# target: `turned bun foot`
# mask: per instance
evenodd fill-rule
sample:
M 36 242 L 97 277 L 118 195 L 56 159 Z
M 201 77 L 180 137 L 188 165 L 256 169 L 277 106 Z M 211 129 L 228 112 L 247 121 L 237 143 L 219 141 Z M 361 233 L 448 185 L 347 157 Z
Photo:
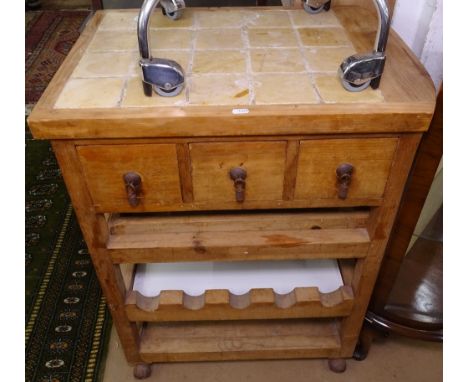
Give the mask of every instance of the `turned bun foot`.
M 328 359 L 328 365 L 330 370 L 336 373 L 343 373 L 346 369 L 346 360 L 342 358 L 338 358 L 336 359 Z
M 137 379 L 145 379 L 151 376 L 151 365 L 149 364 L 137 364 L 134 368 L 134 377 Z

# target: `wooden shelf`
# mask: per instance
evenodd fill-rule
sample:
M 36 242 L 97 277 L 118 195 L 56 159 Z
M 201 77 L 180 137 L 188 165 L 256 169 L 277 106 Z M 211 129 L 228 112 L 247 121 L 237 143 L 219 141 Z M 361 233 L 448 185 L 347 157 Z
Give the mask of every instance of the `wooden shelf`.
M 368 211 L 354 211 L 350 212 L 325 212 L 286 213 L 274 215 L 262 213 L 213 215 L 169 216 L 121 215 L 112 216 L 108 222 L 109 236 L 107 247 L 114 263 L 146 263 L 155 262 L 257 260 L 277 259 L 348 258 L 364 257 L 369 247 L 370 239 L 365 225 L 368 218 Z
M 135 274 L 129 286 L 126 299 L 126 314 L 131 321 L 166 321 L 264 319 L 319 317 L 342 317 L 350 314 L 354 304 L 354 296 L 351 286 L 343 286 L 343 279 L 336 261 L 327 259 L 323 260 L 273 262 L 273 261 L 250 262 L 150 264 L 137 266 Z
M 126 299 L 126 312 L 130 321 L 192 321 L 217 320 L 268 319 L 318 317 L 342 317 L 350 314 L 354 305 L 354 297 L 351 286 L 344 286 L 331 293 L 320 293 L 317 288 L 297 288 L 291 293 L 284 295 L 279 295 L 270 289 L 255 289 L 244 295 L 240 296 L 233 295 L 226 290 L 211 290 L 200 296 L 192 297 L 181 291 L 163 291 L 158 297 L 150 298 L 143 296 L 137 292 L 130 292 Z
M 340 346 L 339 323 L 334 319 L 327 320 L 285 320 L 259 321 L 213 322 L 184 323 L 148 324 L 142 331 L 139 354 L 144 362 L 174 362 L 257 359 L 276 359 L 299 358 L 332 357 L 339 354 Z

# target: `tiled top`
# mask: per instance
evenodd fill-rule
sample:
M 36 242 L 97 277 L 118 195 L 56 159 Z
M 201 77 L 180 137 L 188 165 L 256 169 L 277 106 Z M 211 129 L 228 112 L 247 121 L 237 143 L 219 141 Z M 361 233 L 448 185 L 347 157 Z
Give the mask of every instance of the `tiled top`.
M 221 105 L 245 106 L 260 105 L 371 102 L 383 102 L 381 91 L 368 89 L 358 93 L 350 93 L 342 88 L 337 75 L 337 70 L 341 61 L 355 51 L 345 31 L 332 11 L 311 15 L 302 10 L 208 9 L 185 9 L 181 19 L 173 21 L 163 16 L 159 10 L 155 11 L 151 19 L 150 39 L 153 57 L 174 59 L 183 67 L 186 75 L 186 87 L 177 97 L 162 97 L 156 94 L 151 97 L 145 97 L 142 90 L 136 31 L 137 11 L 107 11 L 96 33 L 58 98 L 54 108 L 130 108 L 160 106 Z

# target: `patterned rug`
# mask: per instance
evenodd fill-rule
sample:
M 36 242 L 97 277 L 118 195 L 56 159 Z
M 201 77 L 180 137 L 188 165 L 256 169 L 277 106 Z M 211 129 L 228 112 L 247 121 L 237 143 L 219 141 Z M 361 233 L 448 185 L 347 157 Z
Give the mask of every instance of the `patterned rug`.
M 83 22 L 90 13 L 89 11 L 38 11 L 38 12 L 26 12 L 26 29 L 25 54 L 26 58 L 25 69 L 26 70 L 25 77 L 26 88 L 25 95 L 25 104 L 31 104 L 37 102 L 60 65 L 79 36 L 79 30 Z
M 84 241 L 75 217 L 54 155 L 48 142 L 34 140 L 28 132 L 26 136 L 26 233 L 25 237 L 26 295 L 26 382 L 92 382 L 101 380 L 104 357 L 110 332 L 111 320 Z M 89 12 L 34 12 L 26 14 L 26 103 L 35 103 L 79 35 L 78 30 Z

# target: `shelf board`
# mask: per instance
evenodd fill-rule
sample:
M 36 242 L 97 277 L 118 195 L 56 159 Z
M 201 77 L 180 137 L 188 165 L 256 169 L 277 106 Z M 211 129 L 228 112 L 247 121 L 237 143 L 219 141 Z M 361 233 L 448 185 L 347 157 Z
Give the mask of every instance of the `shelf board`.
M 354 258 L 366 256 L 370 240 L 365 224 L 369 212 L 352 212 L 310 213 L 299 214 L 295 213 L 286 213 L 273 217 L 268 214 L 253 214 L 199 215 L 183 217 L 117 216 L 109 221 L 109 238 L 107 247 L 114 263 L 135 263 L 193 261 L 224 261 L 247 260 L 335 258 Z
M 144 362 L 177 362 L 257 359 L 273 359 L 330 357 L 339 355 L 341 345 L 339 331 L 339 323 L 335 320 L 288 320 L 217 322 L 148 324 L 142 331 L 140 346 L 140 356 Z

